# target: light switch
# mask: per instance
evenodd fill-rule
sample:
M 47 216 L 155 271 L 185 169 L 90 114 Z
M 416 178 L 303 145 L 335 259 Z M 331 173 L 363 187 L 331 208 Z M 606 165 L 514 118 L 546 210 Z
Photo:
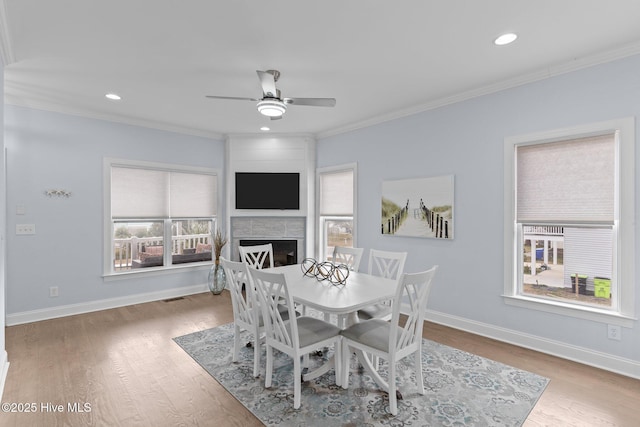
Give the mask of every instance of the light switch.
M 16 215 L 25 215 L 26 213 L 26 209 L 25 205 L 20 204 L 16 206 Z

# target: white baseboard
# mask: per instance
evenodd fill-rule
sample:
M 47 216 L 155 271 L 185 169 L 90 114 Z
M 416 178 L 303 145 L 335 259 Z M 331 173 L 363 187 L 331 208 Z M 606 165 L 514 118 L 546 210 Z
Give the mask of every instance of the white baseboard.
M 640 380 L 640 363 L 636 361 L 552 340 L 504 328 L 430 310 L 426 310 L 425 320 L 500 341 L 537 351 L 620 374 Z
M 189 295 L 208 291 L 207 284 L 201 284 L 187 287 L 183 287 L 154 292 L 100 300 L 84 303 L 67 305 L 49 308 L 16 313 L 6 315 L 6 326 L 11 326 L 79 314 L 126 306 L 136 304 L 161 300 Z
M 0 354 L 0 401 L 2 401 L 2 397 L 7 376 L 9 367 L 8 356 L 7 351 L 3 351 Z

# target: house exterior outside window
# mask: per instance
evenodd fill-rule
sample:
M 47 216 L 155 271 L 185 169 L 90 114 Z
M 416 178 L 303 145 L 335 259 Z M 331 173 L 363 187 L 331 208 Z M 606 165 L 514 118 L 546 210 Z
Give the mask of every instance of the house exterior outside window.
M 633 176 L 634 124 L 632 119 L 623 119 L 548 132 L 505 138 L 505 278 L 504 293 L 505 303 L 630 327 L 634 314 L 634 234 L 632 230 L 634 213 L 634 180 Z

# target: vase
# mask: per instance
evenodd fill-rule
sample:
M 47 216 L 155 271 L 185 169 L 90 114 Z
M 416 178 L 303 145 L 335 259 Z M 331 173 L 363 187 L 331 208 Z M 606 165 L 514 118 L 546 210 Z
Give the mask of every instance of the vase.
M 209 273 L 208 280 L 208 286 L 211 293 L 215 295 L 219 295 L 224 289 L 226 285 L 226 278 L 223 267 L 219 265 L 219 261 L 215 259 L 215 263 L 212 266 Z

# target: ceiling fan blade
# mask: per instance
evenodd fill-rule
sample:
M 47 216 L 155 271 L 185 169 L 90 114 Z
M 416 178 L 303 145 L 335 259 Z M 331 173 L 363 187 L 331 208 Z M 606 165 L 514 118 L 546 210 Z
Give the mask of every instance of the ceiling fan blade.
M 283 116 L 274 116 L 270 117 L 270 120 L 278 120 L 282 119 Z
M 336 104 L 335 98 L 284 98 L 283 100 L 286 104 L 306 106 L 334 107 Z
M 235 97 L 221 96 L 205 95 L 205 97 L 209 98 L 218 99 L 237 100 L 257 101 L 259 101 L 259 99 L 243 97 Z
M 276 79 L 273 73 L 257 70 L 258 75 L 260 80 L 263 92 L 263 96 L 266 97 L 276 98 L 278 97 L 275 83 Z

